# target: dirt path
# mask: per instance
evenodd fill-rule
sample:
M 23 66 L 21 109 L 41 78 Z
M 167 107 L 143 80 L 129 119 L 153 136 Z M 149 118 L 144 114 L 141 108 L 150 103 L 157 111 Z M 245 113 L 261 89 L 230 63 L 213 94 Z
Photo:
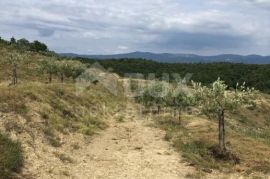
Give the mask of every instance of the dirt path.
M 70 136 L 63 136 L 63 145 L 58 148 L 50 146 L 46 143 L 41 135 L 35 134 L 36 137 L 34 141 L 31 141 L 27 133 L 20 136 L 20 141 L 24 140 L 23 146 L 26 153 L 25 167 L 23 169 L 21 178 L 38 179 L 121 179 L 125 178 L 132 179 L 184 179 L 188 175 L 192 177 L 196 176 L 196 170 L 183 161 L 180 154 L 175 151 L 169 143 L 164 140 L 165 132 L 157 128 L 152 127 L 153 121 L 143 118 L 133 104 L 129 104 L 127 109 L 119 112 L 108 120 L 109 125 L 107 129 L 92 137 L 86 137 L 81 134 L 70 134 Z M 236 175 L 226 176 L 221 173 L 214 172 L 203 177 L 215 179 L 218 178 L 242 178 Z M 123 123 L 118 120 L 123 118 Z
M 192 169 L 181 162 L 179 154 L 174 151 L 167 142 L 163 140 L 164 132 L 158 129 L 148 126 L 148 124 L 152 122 L 146 120 L 138 119 L 136 112 L 132 106 L 120 115 L 124 116 L 124 122 L 111 122 L 109 128 L 94 138 L 90 145 L 89 145 L 84 149 L 85 153 L 82 153 L 76 160 L 76 165 L 72 166 L 70 173 L 72 178 L 100 178 L 104 179 L 110 178 L 114 179 L 129 178 L 139 179 L 144 178 L 159 179 L 165 179 L 184 178 L 186 174 L 192 172 Z

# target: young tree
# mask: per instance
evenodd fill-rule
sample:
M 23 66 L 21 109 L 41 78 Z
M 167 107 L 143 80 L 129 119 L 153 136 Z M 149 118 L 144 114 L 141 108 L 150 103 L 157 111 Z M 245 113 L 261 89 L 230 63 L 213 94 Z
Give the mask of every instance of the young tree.
M 180 124 L 181 122 L 181 118 L 182 110 L 183 110 L 188 107 L 193 105 L 194 104 L 194 100 L 193 95 L 189 93 L 188 89 L 186 88 L 176 87 L 178 88 L 171 88 L 166 98 L 166 105 L 174 109 L 175 117 L 176 115 L 176 111 L 178 111 L 178 120 Z
M 78 61 L 71 60 L 67 60 L 66 62 L 67 66 L 65 72 L 65 76 L 69 78 L 70 76 L 73 80 L 74 82 L 77 77 L 78 77 L 85 71 L 86 67 L 85 65 Z
M 142 104 L 148 108 L 152 107 L 156 107 L 157 109 L 157 113 L 159 114 L 161 110 L 161 108 L 165 106 L 166 104 L 166 98 L 168 94 L 169 90 L 169 84 L 165 82 L 160 82 L 154 81 L 156 82 L 152 82 L 145 87 L 142 93 L 141 91 L 138 97 L 137 95 L 135 98 L 137 102 L 141 102 Z
M 135 100 L 139 103 L 143 104 L 146 108 L 149 108 L 153 106 L 154 105 L 153 102 L 154 100 L 151 94 L 149 87 L 144 87 L 141 92 L 142 93 L 140 93 L 135 96 Z
M 51 60 L 46 60 L 42 61 L 42 62 L 40 66 L 40 70 L 43 74 L 44 73 L 48 74 L 49 83 L 53 82 L 52 81 L 52 75 L 56 73 L 57 71 L 56 59 L 54 58 L 49 59 Z
M 60 75 L 60 79 L 63 84 L 64 80 L 65 75 L 69 73 L 70 69 L 68 62 L 65 60 L 60 60 L 56 62 L 57 73 Z
M 12 55 L 11 53 L 8 60 L 11 65 L 12 63 L 12 83 L 10 84 L 15 85 L 16 85 L 18 81 L 17 74 L 17 64 L 20 59 L 20 55 L 16 53 L 12 53 Z
M 75 82 L 75 79 L 85 71 L 86 67 L 85 65 L 78 61 L 72 60 L 59 60 L 61 61 L 57 61 L 57 70 L 60 75 L 61 82 L 65 81 L 64 80 L 64 77 L 68 78 L 72 78 Z
M 155 82 L 154 84 L 150 86 L 150 94 L 152 97 L 154 105 L 157 107 L 157 112 L 159 115 L 161 110 L 166 104 L 166 100 L 170 87 L 168 83 L 164 82 Z
M 220 153 L 224 153 L 226 151 L 225 140 L 225 111 L 233 111 L 242 106 L 249 105 L 253 105 L 255 104 L 253 100 L 254 92 L 254 88 L 245 87 L 245 82 L 242 86 L 236 85 L 236 89 L 233 91 L 227 91 L 228 86 L 222 81 L 218 77 L 218 80 L 213 83 L 210 87 L 202 86 L 201 83 L 194 83 L 193 81 L 194 95 L 196 100 L 203 113 L 209 116 L 214 115 L 212 116 L 217 116 L 219 123 L 219 134 L 218 136 Z

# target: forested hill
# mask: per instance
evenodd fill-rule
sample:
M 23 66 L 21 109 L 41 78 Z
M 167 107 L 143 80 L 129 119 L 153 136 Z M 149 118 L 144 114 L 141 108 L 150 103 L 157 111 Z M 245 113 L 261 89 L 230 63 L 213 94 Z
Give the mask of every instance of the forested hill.
M 89 63 L 89 67 L 93 62 L 97 61 L 106 68 L 109 68 L 123 77 L 125 74 L 134 73 L 142 73 L 147 78 L 148 73 L 154 73 L 158 79 L 161 77 L 163 73 L 174 74 L 172 73 L 177 73 L 184 77 L 188 73 L 192 74 L 191 80 L 202 82 L 204 84 L 210 84 L 214 81 L 219 77 L 227 83 L 230 87 L 234 87 L 238 81 L 239 83 L 246 82 L 248 86 L 252 86 L 261 91 L 270 93 L 270 64 L 250 64 L 222 62 L 216 63 L 162 63 L 150 60 L 138 59 L 139 58 L 129 59 L 125 58 L 121 59 L 109 59 L 105 60 L 84 58 L 79 57 L 67 58 L 69 59 L 80 60 L 86 62 L 84 63 Z M 48 50 L 47 46 L 43 43 L 38 41 L 30 42 L 25 39 L 16 40 L 15 38 L 11 38 L 9 42 L 0 38 L 0 47 L 2 50 L 8 48 L 15 48 L 19 51 L 23 52 L 27 51 L 32 52 L 36 52 L 50 54 L 50 56 L 55 56 L 56 59 L 65 59 L 65 57 L 60 57 L 55 53 Z
M 199 81 L 205 84 L 209 84 L 216 80 L 219 77 L 227 83 L 230 87 L 234 87 L 238 81 L 239 83 L 246 82 L 248 86 L 252 86 L 262 91 L 266 92 L 270 92 L 270 65 L 241 64 L 229 63 L 204 63 L 184 64 L 174 63 L 176 64 L 168 63 L 160 63 L 148 60 L 136 59 L 121 59 L 117 60 L 113 60 L 98 60 L 98 62 L 106 68 L 109 68 L 123 77 L 125 74 L 134 73 L 142 73 L 147 78 L 148 73 L 154 73 L 158 79 L 161 77 L 163 73 L 173 74 L 174 73 L 179 73 L 183 77 L 188 73 L 192 74 L 191 80 Z M 86 63 L 92 63 L 96 60 L 87 59 L 82 60 Z
M 203 56 L 191 54 L 183 54 L 161 53 L 139 52 L 134 52 L 130 53 L 123 54 L 107 55 L 81 55 L 70 53 L 59 54 L 62 56 L 75 57 L 92 58 L 105 60 L 103 59 L 113 59 L 130 58 L 134 59 L 135 58 L 139 58 L 157 61 L 157 62 L 170 63 L 203 63 L 224 62 L 238 63 L 255 64 L 270 64 L 270 56 L 250 55 L 245 56 L 241 55 L 226 54 L 211 56 Z

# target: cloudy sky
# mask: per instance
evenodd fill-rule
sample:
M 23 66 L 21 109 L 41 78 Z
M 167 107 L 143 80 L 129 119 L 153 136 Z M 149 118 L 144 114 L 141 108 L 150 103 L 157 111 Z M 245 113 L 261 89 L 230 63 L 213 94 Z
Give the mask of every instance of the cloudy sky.
M 253 54 L 270 55 L 270 0 L 138 0 L 134 1 L 130 0 L 0 0 L 0 36 L 7 39 L 13 36 L 17 38 L 26 38 L 30 40 L 39 40 L 48 44 L 50 49 L 59 52 L 72 52 L 84 54 L 107 54 L 122 53 L 134 51 L 166 52 L 181 53 L 193 53 L 207 55 L 224 53 Z

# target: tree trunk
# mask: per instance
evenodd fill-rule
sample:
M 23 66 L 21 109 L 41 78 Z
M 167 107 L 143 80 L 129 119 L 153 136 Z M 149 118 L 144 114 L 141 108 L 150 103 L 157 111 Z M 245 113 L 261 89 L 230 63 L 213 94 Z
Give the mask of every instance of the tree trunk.
M 222 109 L 219 113 L 219 117 L 218 115 L 219 119 L 219 147 L 221 152 L 224 153 L 226 151 L 225 142 L 225 128 L 224 113 L 224 109 Z
M 65 75 L 61 74 L 61 83 L 65 82 L 64 81 L 64 76 Z
M 180 125 L 181 123 L 181 109 L 179 107 L 178 112 L 178 119 Z
M 17 84 L 17 65 L 15 64 L 13 64 L 13 75 L 12 84 L 15 85 Z
M 177 112 L 177 108 L 175 106 L 174 108 L 174 116 L 176 119 Z
M 52 73 L 49 73 L 49 83 L 53 82 L 52 81 Z
M 157 112 L 158 114 L 159 115 L 161 110 L 161 106 L 159 105 L 157 106 L 158 110 Z

